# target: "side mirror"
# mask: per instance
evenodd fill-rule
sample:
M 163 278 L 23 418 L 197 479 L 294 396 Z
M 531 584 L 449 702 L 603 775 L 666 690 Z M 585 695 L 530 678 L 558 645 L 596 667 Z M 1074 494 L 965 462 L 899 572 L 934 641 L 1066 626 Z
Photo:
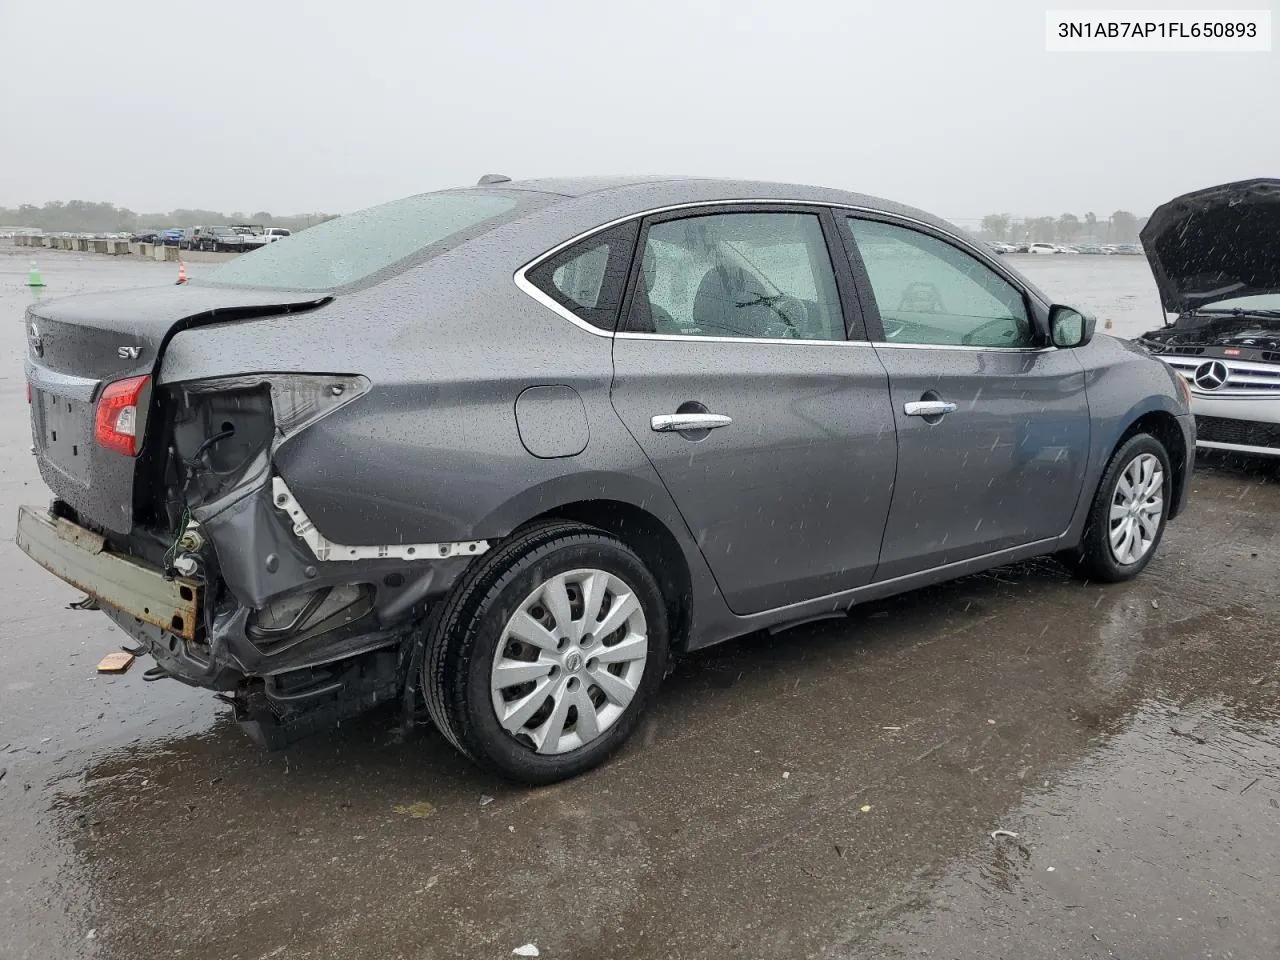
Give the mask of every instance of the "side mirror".
M 1049 322 L 1052 343 L 1059 348 L 1073 348 L 1082 346 L 1090 342 L 1095 332 L 1096 320 L 1091 314 L 1063 305 L 1055 305 L 1050 309 Z

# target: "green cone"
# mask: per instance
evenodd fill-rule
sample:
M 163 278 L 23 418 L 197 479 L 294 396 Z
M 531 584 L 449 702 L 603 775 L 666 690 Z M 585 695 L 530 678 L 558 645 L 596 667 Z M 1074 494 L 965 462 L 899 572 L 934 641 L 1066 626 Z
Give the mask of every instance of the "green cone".
M 40 272 L 34 260 L 32 259 L 29 272 L 28 283 L 28 287 L 44 287 L 45 285 Z

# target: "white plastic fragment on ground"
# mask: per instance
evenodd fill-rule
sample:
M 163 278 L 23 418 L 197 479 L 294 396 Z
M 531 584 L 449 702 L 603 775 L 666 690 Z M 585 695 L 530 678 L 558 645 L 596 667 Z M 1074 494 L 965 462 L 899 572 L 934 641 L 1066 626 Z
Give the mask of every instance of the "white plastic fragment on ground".
M 1019 835 L 1015 832 L 1003 829 L 999 829 L 992 831 L 990 835 L 992 840 L 996 840 L 1002 837 L 1005 837 L 1013 839 L 1018 839 Z
M 512 954 L 517 956 L 526 957 L 539 957 L 539 950 L 534 943 L 529 943 L 513 949 Z

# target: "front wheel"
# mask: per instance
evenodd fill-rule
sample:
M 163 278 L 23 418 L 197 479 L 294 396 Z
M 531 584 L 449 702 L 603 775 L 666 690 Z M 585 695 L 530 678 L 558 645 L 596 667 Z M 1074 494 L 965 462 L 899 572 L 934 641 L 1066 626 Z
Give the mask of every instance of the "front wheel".
M 1081 576 L 1100 582 L 1120 582 L 1133 578 L 1149 563 L 1162 538 L 1172 498 L 1172 472 L 1166 448 L 1152 435 L 1141 433 L 1130 438 L 1115 452 L 1103 476 L 1091 507 L 1079 549 L 1065 558 Z
M 429 629 L 421 683 L 433 723 L 461 752 L 502 777 L 531 784 L 547 784 L 577 775 L 601 763 L 630 736 L 664 675 L 668 651 L 668 628 L 665 602 L 653 574 L 627 545 L 603 531 L 584 525 L 553 521 L 517 534 L 469 570 Z

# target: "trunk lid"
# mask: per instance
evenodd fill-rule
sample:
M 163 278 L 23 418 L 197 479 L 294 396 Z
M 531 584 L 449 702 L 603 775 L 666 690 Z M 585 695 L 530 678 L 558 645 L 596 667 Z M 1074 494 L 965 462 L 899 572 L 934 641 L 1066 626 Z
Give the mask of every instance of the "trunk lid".
M 27 346 L 26 375 L 31 388 L 31 416 L 34 449 L 43 478 L 57 497 L 71 506 L 82 520 L 125 535 L 133 528 L 135 475 L 157 446 L 146 430 L 148 421 L 162 422 L 140 406 L 136 431 L 142 447 L 136 458 L 99 447 L 94 438 L 96 402 L 107 383 L 156 373 L 166 343 L 177 331 L 194 326 L 314 309 L 332 299 L 324 294 L 206 287 L 186 284 L 73 297 L 32 304 L 25 317 Z M 153 392 L 146 390 L 143 399 L 149 406 Z
M 1185 194 L 1158 207 L 1141 231 L 1142 244 L 1156 281 L 1165 311 L 1183 315 L 1218 301 L 1253 295 L 1280 293 L 1280 179 L 1254 179 L 1215 186 Z

